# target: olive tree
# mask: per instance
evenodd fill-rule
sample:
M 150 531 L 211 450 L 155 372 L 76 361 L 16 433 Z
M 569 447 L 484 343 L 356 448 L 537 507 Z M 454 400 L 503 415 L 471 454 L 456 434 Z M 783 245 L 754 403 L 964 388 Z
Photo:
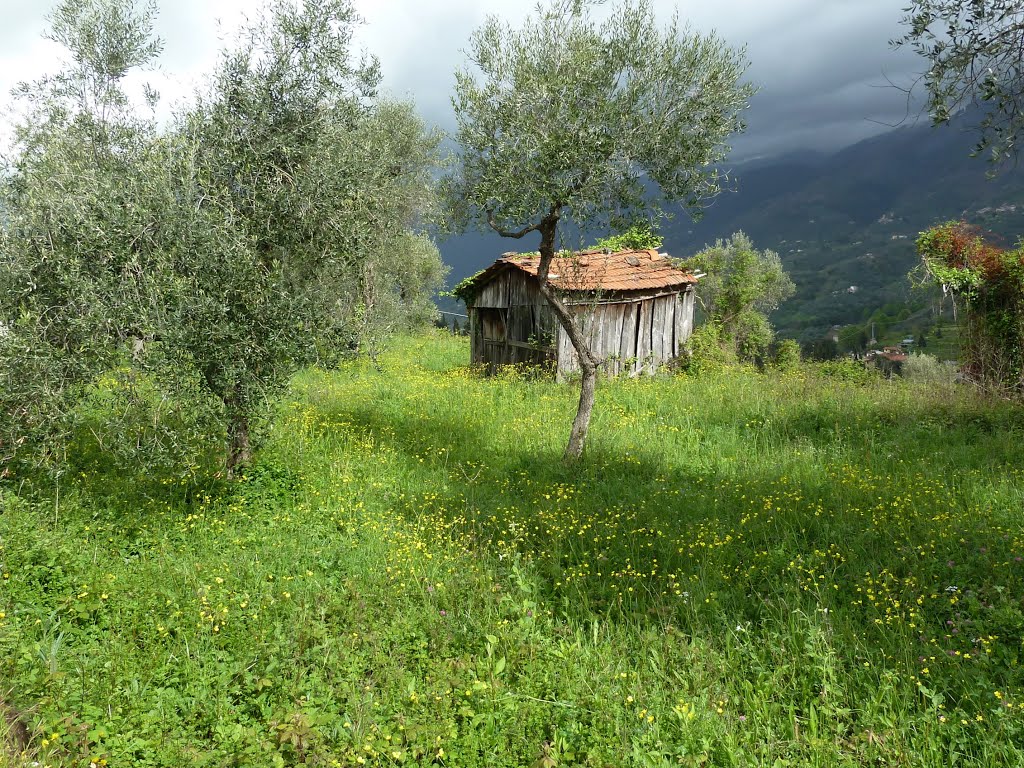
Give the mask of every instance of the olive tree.
M 5 164 L 0 185 L 0 329 L 0 468 L 22 449 L 32 446 L 52 466 L 59 464 L 62 440 L 74 427 L 74 405 L 96 375 L 113 367 L 129 338 L 140 331 L 152 296 L 153 272 L 147 268 L 158 248 L 158 227 L 147 211 L 162 206 L 162 192 L 152 180 L 154 123 L 138 117 L 123 84 L 128 72 L 151 64 L 162 45 L 153 35 L 153 6 L 136 7 L 114 0 L 64 0 L 51 15 L 51 38 L 65 47 L 68 59 L 62 73 L 16 89 L 25 111 L 15 127 L 14 153 Z
M 904 36 L 894 41 L 895 46 L 907 46 L 923 57 L 929 67 L 923 76 L 927 99 L 927 109 L 935 123 L 946 123 L 964 104 L 981 103 L 985 111 L 980 125 L 981 137 L 976 151 L 989 150 L 994 163 L 1017 154 L 1019 137 L 1024 124 L 1024 6 L 1017 0 L 914 0 L 905 9 L 904 24 L 909 28 Z
M 196 373 L 204 389 L 219 400 L 228 429 L 228 472 L 251 459 L 253 422 L 299 367 L 335 357 L 339 351 L 358 349 L 370 333 L 378 333 L 423 313 L 423 303 L 444 276 L 436 249 L 415 232 L 422 229 L 432 201 L 432 177 L 439 137 L 426 129 L 409 104 L 386 102 L 373 98 L 379 75 L 375 59 L 354 57 L 350 47 L 357 16 L 348 0 L 306 0 L 301 5 L 279 1 L 260 24 L 247 29 L 236 48 L 225 52 L 209 89 L 175 132 L 178 190 L 173 300 L 167 302 L 157 353 L 170 355 L 175 366 Z
M 0 465 L 31 440 L 57 446 L 74 430 L 75 404 L 109 370 L 130 370 L 160 392 L 223 425 L 229 472 L 251 459 L 253 428 L 299 367 L 372 346 L 386 333 L 423 317 L 444 272 L 436 249 L 422 234 L 431 210 L 438 135 L 427 130 L 410 105 L 376 99 L 377 61 L 350 50 L 357 17 L 348 0 L 279 0 L 225 52 L 206 89 L 167 131 L 135 116 L 135 105 L 118 86 L 131 67 L 149 63 L 160 49 L 152 36 L 152 7 L 137 8 L 131 0 L 65 0 L 54 16 L 54 36 L 70 49 L 68 71 L 24 92 L 31 102 L 3 188 L 0 267 L 0 407 L 13 417 L 0 424 Z
M 432 239 L 423 233 L 405 232 L 399 234 L 384 248 L 365 260 L 356 291 L 348 294 L 341 316 L 349 319 L 347 336 L 349 349 L 367 354 L 374 362 L 383 345 L 398 332 L 424 327 L 436 321 L 439 316 L 434 298 L 441 287 L 448 272 Z
M 569 218 L 581 227 L 612 228 L 649 213 L 667 199 L 694 209 L 720 189 L 720 174 L 715 165 L 728 154 L 727 137 L 744 127 L 740 115 L 754 89 L 740 82 L 746 67 L 745 55 L 714 35 L 692 32 L 675 16 L 660 27 L 648 0 L 625 1 L 602 20 L 595 17 L 595 3 L 584 0 L 549 0 L 517 29 L 493 15 L 471 35 L 467 66 L 456 73 L 454 104 L 462 155 L 447 181 L 456 231 L 472 226 L 489 227 L 504 237 L 522 238 L 535 232 L 539 237 L 539 285 L 579 356 L 582 375 L 580 399 L 565 457 L 578 457 L 583 451 L 594 400 L 598 360 L 590 349 L 573 314 L 550 283 L 549 266 L 559 244 L 560 223 Z
M 726 240 L 719 240 L 696 255 L 680 263 L 688 269 L 705 273 L 697 286 L 697 298 L 706 322 L 714 326 L 713 334 L 721 345 L 741 359 L 751 360 L 764 356 L 775 334 L 767 316 L 795 292 L 795 285 L 787 274 L 777 253 L 767 249 L 757 250 L 748 236 L 739 231 Z

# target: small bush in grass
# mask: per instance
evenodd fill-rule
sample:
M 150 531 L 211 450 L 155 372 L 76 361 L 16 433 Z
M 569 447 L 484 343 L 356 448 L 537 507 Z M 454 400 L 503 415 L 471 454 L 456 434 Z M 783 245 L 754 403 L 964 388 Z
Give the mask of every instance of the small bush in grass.
M 797 367 L 801 361 L 801 357 L 799 344 L 794 340 L 790 339 L 786 339 L 778 342 L 775 346 L 772 362 L 775 368 L 784 371 L 791 370 Z
M 813 370 L 823 376 L 852 383 L 865 384 L 878 380 L 881 376 L 877 369 L 865 366 L 862 362 L 846 359 L 819 362 L 813 366 Z
M 956 379 L 956 366 L 950 363 L 940 361 L 934 356 L 923 353 L 911 354 L 902 366 L 902 374 L 907 380 L 919 383 L 943 386 L 952 386 Z
M 722 345 L 720 329 L 716 323 L 708 322 L 697 329 L 689 339 L 688 348 L 689 354 L 680 367 L 687 373 L 693 375 L 717 371 L 729 364 L 735 362 L 735 356 Z

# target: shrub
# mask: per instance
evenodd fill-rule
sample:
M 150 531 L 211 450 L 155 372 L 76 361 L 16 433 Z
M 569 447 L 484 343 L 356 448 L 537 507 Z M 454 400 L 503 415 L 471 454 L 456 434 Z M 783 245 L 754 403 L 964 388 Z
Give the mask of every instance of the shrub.
M 864 384 L 878 380 L 882 376 L 877 368 L 865 366 L 862 362 L 846 359 L 821 361 L 813 366 L 813 370 L 825 377 L 858 384 Z
M 767 316 L 794 293 L 795 286 L 785 271 L 777 253 L 766 249 L 759 251 L 745 234 L 738 232 L 726 241 L 720 240 L 691 258 L 681 261 L 681 267 L 706 273 L 698 284 L 696 297 L 703 315 L 718 326 L 719 344 L 731 347 L 735 355 L 746 362 L 756 362 L 760 366 L 774 333 Z
M 782 371 L 791 370 L 797 367 L 801 361 L 801 356 L 799 344 L 794 340 L 790 339 L 786 339 L 778 342 L 775 346 L 772 358 L 772 363 L 775 368 Z
M 687 373 L 693 375 L 719 370 L 729 364 L 736 362 L 735 355 L 730 348 L 721 344 L 721 328 L 715 322 L 707 322 L 694 331 L 689 340 L 687 350 L 688 354 L 684 357 L 680 367 Z
M 916 243 L 921 262 L 917 272 L 942 288 L 944 293 L 963 303 L 967 321 L 962 324 L 961 345 L 963 371 L 972 379 L 996 388 L 1024 391 L 1024 245 L 1007 251 L 986 241 L 978 229 L 962 221 L 953 221 L 934 227 L 922 233 Z
M 903 377 L 916 383 L 944 386 L 950 386 L 955 383 L 957 373 L 955 364 L 940 361 L 934 356 L 922 353 L 910 355 L 903 365 L 902 370 Z

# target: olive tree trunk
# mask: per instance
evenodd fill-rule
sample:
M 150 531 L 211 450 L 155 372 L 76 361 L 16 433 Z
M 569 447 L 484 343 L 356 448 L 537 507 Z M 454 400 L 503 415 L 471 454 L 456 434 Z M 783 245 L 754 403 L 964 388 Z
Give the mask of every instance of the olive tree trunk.
M 554 311 L 559 323 L 568 336 L 578 357 L 582 374 L 580 398 L 569 441 L 563 456 L 568 460 L 578 459 L 582 454 L 585 446 L 594 404 L 598 366 L 600 362 L 592 351 L 576 320 L 575 314 L 570 311 L 549 281 L 550 264 L 555 254 L 557 228 L 563 203 L 556 202 L 541 221 L 514 232 L 503 229 L 496 222 L 492 214 L 488 212 L 488 222 L 491 228 L 503 237 L 519 239 L 536 230 L 542 235 L 539 249 L 540 259 L 538 270 L 539 289 Z
M 576 320 L 575 314 L 571 312 L 551 285 L 548 276 L 551 261 L 555 252 L 555 237 L 558 217 L 557 212 L 544 220 L 540 228 L 542 238 L 539 251 L 540 257 L 538 276 L 541 293 L 552 307 L 560 324 L 568 336 L 579 359 L 581 374 L 580 397 L 569 440 L 563 457 L 573 461 L 581 456 L 585 446 L 594 405 L 598 366 L 600 362 L 593 353 Z
M 250 463 L 252 458 L 252 447 L 248 415 L 233 392 L 232 393 L 224 397 L 224 402 L 227 412 L 227 430 L 228 442 L 225 468 L 227 476 L 231 478 L 241 469 Z

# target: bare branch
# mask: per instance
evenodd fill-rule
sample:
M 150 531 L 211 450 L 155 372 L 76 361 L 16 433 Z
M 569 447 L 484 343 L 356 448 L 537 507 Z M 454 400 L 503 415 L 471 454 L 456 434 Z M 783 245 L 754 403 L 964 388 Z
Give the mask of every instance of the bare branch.
M 520 239 L 526 235 L 539 229 L 540 223 L 531 225 L 522 229 L 517 232 L 514 232 L 501 228 L 497 223 L 492 210 L 487 210 L 487 222 L 490 227 L 501 236 L 507 238 Z

